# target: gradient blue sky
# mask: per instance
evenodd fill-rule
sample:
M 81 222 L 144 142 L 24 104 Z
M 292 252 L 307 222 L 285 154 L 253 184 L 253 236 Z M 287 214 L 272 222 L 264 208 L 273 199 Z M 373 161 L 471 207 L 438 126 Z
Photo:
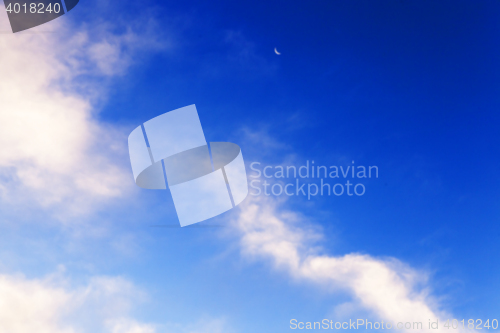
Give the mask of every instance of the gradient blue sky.
M 380 258 L 393 257 L 430 276 L 427 285 L 445 309 L 459 318 L 498 318 L 500 269 L 499 251 L 500 163 L 499 115 L 500 3 L 496 1 L 261 1 L 96 2 L 82 0 L 72 12 L 58 20 L 67 21 L 73 34 L 97 22 L 112 25 L 111 31 L 120 35 L 129 25 L 147 34 L 148 43 L 159 43 L 131 55 L 132 66 L 113 78 L 75 78 L 99 86 L 105 93 L 94 105 L 93 117 L 103 126 L 119 127 L 124 133 L 161 113 L 195 103 L 208 141 L 228 141 L 240 144 L 247 167 L 254 161 L 275 166 L 288 160 L 299 166 L 312 159 L 318 165 L 377 165 L 380 177 L 366 182 L 366 194 L 361 197 L 340 197 L 292 198 L 280 205 L 304 217 L 305 223 L 320 229 L 324 253 L 339 256 L 354 252 Z M 227 227 L 190 229 L 150 227 L 161 224 L 178 224 L 169 191 L 149 191 L 133 187 L 134 204 L 101 206 L 89 217 L 77 217 L 78 223 L 106 228 L 105 235 L 86 235 L 81 224 L 61 223 L 52 214 L 59 208 L 6 209 L 0 240 L 3 273 L 22 273 L 31 279 L 47 275 L 63 265 L 73 281 L 83 281 L 93 274 L 125 277 L 147 292 L 149 300 L 136 308 L 136 317 L 147 322 L 188 324 L 209 318 L 222 318 L 228 326 L 223 332 L 287 332 L 290 318 L 311 321 L 334 316 L 336 306 L 352 301 L 347 292 L 328 292 L 312 283 L 297 281 L 264 261 L 249 260 L 240 254 L 237 237 Z M 239 211 L 233 210 L 208 222 L 226 226 L 228 220 L 238 218 Z M 120 154 L 115 163 L 128 170 L 128 154 Z

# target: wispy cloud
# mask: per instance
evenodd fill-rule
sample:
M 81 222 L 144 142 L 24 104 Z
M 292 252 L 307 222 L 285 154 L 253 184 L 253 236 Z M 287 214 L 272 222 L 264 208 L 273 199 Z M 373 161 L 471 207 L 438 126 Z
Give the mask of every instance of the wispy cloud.
M 55 20 L 44 25 L 42 29 L 58 32 L 49 34 L 2 34 L 0 40 L 0 147 L 0 197 L 4 205 L 37 206 L 55 210 L 59 216 L 65 215 L 84 214 L 106 201 L 125 196 L 131 187 L 129 170 L 115 162 L 126 157 L 125 130 L 96 121 L 96 105 L 106 98 L 106 79 L 123 74 L 132 62 L 132 58 L 141 52 L 161 46 L 153 36 L 132 29 L 133 23 L 118 33 L 110 25 L 102 24 L 73 28 L 64 20 Z M 4 6 L 0 11 L 2 30 L 9 30 Z
M 116 333 L 156 333 L 155 325 L 141 322 L 130 316 L 131 310 L 139 303 L 144 300 L 144 293 L 128 281 L 120 277 L 96 276 L 90 279 L 86 285 L 71 287 L 69 282 L 60 271 L 43 279 L 28 279 L 21 275 L 0 275 L 0 332 L 11 333 L 26 333 L 30 332 L 49 333 L 103 332 Z
M 391 322 L 407 322 L 420 321 L 424 323 L 424 331 L 429 320 L 452 318 L 441 308 L 432 295 L 426 274 L 413 269 L 395 259 L 381 259 L 361 254 L 353 253 L 342 256 L 327 255 L 317 242 L 322 236 L 304 221 L 304 217 L 294 211 L 283 208 L 282 204 L 273 199 L 249 199 L 242 207 L 234 224 L 241 236 L 241 252 L 248 257 L 264 259 L 270 261 L 275 268 L 287 272 L 295 280 L 312 282 L 329 292 L 343 290 L 352 295 L 355 304 L 359 304 L 361 311 L 367 311 L 375 317 Z

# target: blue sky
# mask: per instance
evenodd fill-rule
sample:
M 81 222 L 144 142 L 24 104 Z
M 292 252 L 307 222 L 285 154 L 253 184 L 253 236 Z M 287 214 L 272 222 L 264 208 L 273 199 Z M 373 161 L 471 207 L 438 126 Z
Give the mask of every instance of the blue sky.
M 58 30 L 55 34 L 1 36 L 4 72 L 19 77 L 11 93 L 0 95 L 3 129 L 0 142 L 17 149 L 0 155 L 2 212 L 0 244 L 0 274 L 8 278 L 22 274 L 27 281 L 43 281 L 45 288 L 63 288 L 69 296 L 93 285 L 97 275 L 130 284 L 141 292 L 118 293 L 116 303 L 131 303 L 104 320 L 87 305 L 80 318 L 76 313 L 60 321 L 83 331 L 125 333 L 137 326 L 143 332 L 287 332 L 292 317 L 304 321 L 365 317 L 384 318 L 384 310 L 338 276 L 326 285 L 307 273 L 307 252 L 322 247 L 315 255 L 342 258 L 351 253 L 364 263 L 376 263 L 402 274 L 411 267 L 411 277 L 425 276 L 419 283 L 406 285 L 413 292 L 428 291 L 431 301 L 425 303 L 436 313 L 443 311 L 457 318 L 495 318 L 500 305 L 496 282 L 500 280 L 498 248 L 499 191 L 498 78 L 500 4 L 492 1 L 401 1 L 237 2 L 81 2 L 69 14 L 33 31 Z M 256 160 L 264 165 L 302 165 L 313 159 L 317 165 L 377 165 L 380 178 L 366 181 L 366 194 L 361 197 L 268 197 L 250 198 L 239 208 L 206 222 L 224 227 L 186 229 L 151 226 L 179 224 L 169 191 L 146 191 L 134 186 L 125 141 L 130 130 L 159 114 L 195 103 L 208 141 L 228 141 L 240 144 L 247 167 Z M 293 260 L 271 249 L 275 244 L 288 244 L 305 258 L 298 269 L 279 260 Z M 49 128 L 69 127 L 68 132 L 18 125 L 38 114 Z M 22 104 L 16 87 L 30 91 L 32 106 Z M 264 224 L 264 234 L 247 225 L 254 220 Z M 133 318 L 120 324 L 108 324 L 126 316 Z M 31 61 L 44 68 L 25 67 Z M 51 275 L 64 276 L 47 283 Z M 4 77 L 4 89 L 12 84 Z M 252 206 L 262 210 L 253 216 Z M 9 60 L 18 64 L 7 69 Z M 13 113 L 24 116 L 20 123 Z M 398 261 L 396 268 L 386 263 Z

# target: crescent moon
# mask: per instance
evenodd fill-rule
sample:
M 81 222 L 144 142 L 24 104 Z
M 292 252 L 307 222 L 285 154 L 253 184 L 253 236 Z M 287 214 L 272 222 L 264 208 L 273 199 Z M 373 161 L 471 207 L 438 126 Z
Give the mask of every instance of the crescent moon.
M 278 55 L 282 54 L 278 52 L 276 48 L 274 50 L 277 55 Z

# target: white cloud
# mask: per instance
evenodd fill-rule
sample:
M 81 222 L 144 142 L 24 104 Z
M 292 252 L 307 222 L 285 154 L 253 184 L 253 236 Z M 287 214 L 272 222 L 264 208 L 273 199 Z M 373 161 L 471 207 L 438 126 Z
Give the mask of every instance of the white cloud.
M 149 296 L 131 282 L 121 277 L 97 276 L 90 278 L 86 284 L 76 286 L 66 277 L 63 266 L 60 271 L 41 279 L 29 279 L 22 275 L 14 275 L 0 274 L 0 333 L 81 333 L 85 332 L 122 333 L 154 333 L 158 332 L 187 333 L 230 333 L 234 331 L 224 318 L 216 318 L 205 316 L 187 323 L 164 322 L 160 323 L 146 323 L 134 318 L 133 313 L 139 305 L 149 301 Z
M 121 318 L 108 321 L 106 325 L 108 328 L 110 333 L 153 333 L 157 330 L 152 325 L 146 324 L 142 324 L 130 319 L 126 318 Z
M 68 284 L 59 273 L 53 276 L 43 279 L 28 279 L 23 276 L 0 275 L 0 333 L 70 333 L 102 331 L 112 333 L 156 333 L 155 325 L 142 323 L 133 318 L 129 314 L 135 304 L 144 300 L 143 293 L 127 280 L 117 277 L 93 277 L 87 285 L 73 288 L 63 286 Z
M 305 280 L 313 282 L 329 291 L 338 290 L 347 290 L 354 298 L 354 304 L 358 304 L 375 316 L 386 321 L 399 322 L 423 321 L 425 330 L 428 320 L 451 318 L 446 312 L 439 308 L 429 291 L 425 274 L 414 270 L 394 259 L 383 260 L 356 253 L 336 257 L 322 254 L 322 250 L 315 245 L 315 240 L 322 237 L 301 222 L 302 217 L 293 212 L 280 208 L 278 203 L 270 199 L 257 199 L 252 201 L 248 199 L 247 203 L 243 205 L 235 224 L 241 234 L 241 245 L 243 253 L 248 256 L 270 260 L 276 268 L 288 272 L 295 280 Z
M 117 163 L 118 158 L 126 156 L 126 133 L 117 128 L 96 121 L 96 105 L 105 99 L 106 84 L 104 78 L 123 74 L 131 63 L 132 57 L 138 54 L 138 50 L 148 50 L 159 46 L 152 36 L 137 34 L 128 26 L 122 33 L 111 33 L 112 27 L 102 24 L 73 28 L 66 20 L 58 19 L 43 25 L 39 30 L 58 33 L 0 34 L 0 136 L 0 198 L 3 204 L 28 206 L 35 205 L 49 209 L 56 207 L 59 215 L 85 213 L 100 203 L 124 196 L 133 185 L 129 170 Z M 0 31 L 10 30 L 3 5 L 0 9 Z

